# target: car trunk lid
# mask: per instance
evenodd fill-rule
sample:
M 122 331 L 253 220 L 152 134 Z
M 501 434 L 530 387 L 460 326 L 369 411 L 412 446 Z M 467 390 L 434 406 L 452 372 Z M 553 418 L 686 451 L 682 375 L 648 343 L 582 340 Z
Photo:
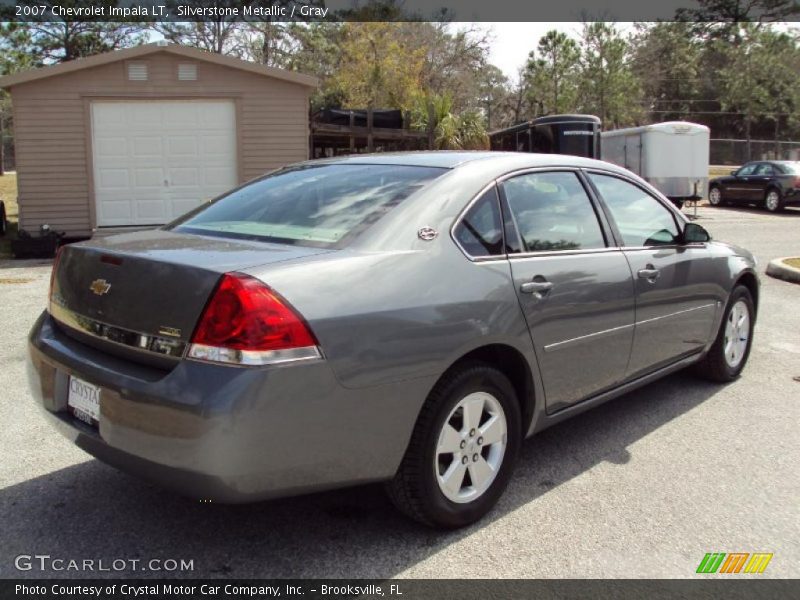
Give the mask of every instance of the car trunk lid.
M 55 318 L 74 332 L 78 330 L 81 341 L 129 356 L 132 350 L 178 357 L 189 340 L 207 302 L 222 274 L 267 264 L 288 261 L 330 251 L 324 249 L 227 239 L 155 230 L 122 235 L 66 246 L 60 257 L 53 281 L 50 310 Z

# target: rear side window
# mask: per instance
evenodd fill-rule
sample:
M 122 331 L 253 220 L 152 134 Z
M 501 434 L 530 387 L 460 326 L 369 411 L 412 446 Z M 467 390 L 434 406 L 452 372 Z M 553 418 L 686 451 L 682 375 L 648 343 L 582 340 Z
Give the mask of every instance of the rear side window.
M 590 173 L 589 177 L 598 189 L 610 211 L 622 236 L 624 245 L 630 247 L 642 247 L 675 244 L 680 235 L 672 213 L 658 200 L 637 186 L 616 177 Z
M 765 163 L 761 163 L 757 168 L 754 174 L 756 175 L 769 176 L 773 176 L 774 172 L 772 165 Z
M 448 170 L 440 168 L 394 165 L 326 164 L 285 169 L 239 188 L 172 224 L 171 229 L 181 232 L 321 247 L 340 247 L 363 231 L 408 197 Z
M 589 198 L 576 174 L 571 172 L 547 172 L 521 175 L 507 180 L 502 184 L 511 215 L 515 222 L 526 252 L 604 248 L 606 244 L 603 233 Z
M 454 231 L 454 235 L 458 243 L 467 254 L 473 257 L 482 257 L 500 255 L 504 254 L 503 241 L 502 222 L 496 189 L 494 185 L 490 190 L 486 191 L 472 206 L 459 223 Z
M 784 173 L 798 175 L 800 175 L 800 161 L 795 163 L 781 163 L 781 167 Z

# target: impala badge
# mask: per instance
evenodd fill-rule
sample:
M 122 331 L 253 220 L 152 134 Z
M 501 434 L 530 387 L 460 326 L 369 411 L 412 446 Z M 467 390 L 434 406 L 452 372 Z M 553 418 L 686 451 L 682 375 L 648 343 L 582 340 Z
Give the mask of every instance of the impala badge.
M 431 241 L 435 239 L 438 235 L 438 231 L 430 227 L 423 227 L 418 230 L 418 236 L 421 240 L 426 241 Z
M 100 296 L 106 294 L 110 289 L 111 285 L 104 279 L 98 279 L 93 281 L 89 287 L 90 290 L 96 295 Z

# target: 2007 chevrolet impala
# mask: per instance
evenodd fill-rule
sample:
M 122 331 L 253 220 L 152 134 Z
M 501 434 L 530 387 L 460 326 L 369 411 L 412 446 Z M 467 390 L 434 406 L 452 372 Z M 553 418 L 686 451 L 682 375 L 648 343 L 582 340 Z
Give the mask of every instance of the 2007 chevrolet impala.
M 754 258 L 746 251 L 711 239 L 702 227 L 690 222 L 651 186 L 624 170 L 603 162 L 558 155 L 464 152 L 357 156 L 297 164 L 249 183 L 158 230 L 119 235 L 64 247 L 54 265 L 49 304 L 30 334 L 30 384 L 47 413 L 80 447 L 104 461 L 196 497 L 236 503 L 372 481 L 386 481 L 390 497 L 403 512 L 427 524 L 453 528 L 476 521 L 494 505 L 509 481 L 523 437 L 687 365 L 718 382 L 738 377 L 748 359 L 759 294 Z

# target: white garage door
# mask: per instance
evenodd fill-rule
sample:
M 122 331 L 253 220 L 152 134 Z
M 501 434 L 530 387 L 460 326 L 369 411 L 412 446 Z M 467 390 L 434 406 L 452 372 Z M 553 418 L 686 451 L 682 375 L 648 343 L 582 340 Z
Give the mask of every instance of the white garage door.
M 157 225 L 166 223 L 190 210 L 202 202 L 235 186 L 237 182 L 235 110 L 232 101 L 125 101 L 121 102 L 95 102 L 91 104 L 95 203 L 98 226 Z

